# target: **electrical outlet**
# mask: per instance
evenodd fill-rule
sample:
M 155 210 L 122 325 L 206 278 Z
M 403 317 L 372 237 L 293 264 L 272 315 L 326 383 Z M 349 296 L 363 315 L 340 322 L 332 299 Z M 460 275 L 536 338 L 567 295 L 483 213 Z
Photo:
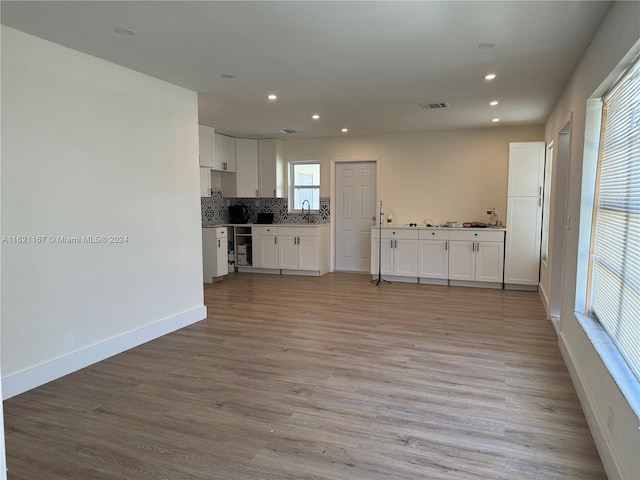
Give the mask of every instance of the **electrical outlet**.
M 610 404 L 608 407 L 607 424 L 607 428 L 610 434 L 613 432 L 614 420 L 614 410 Z

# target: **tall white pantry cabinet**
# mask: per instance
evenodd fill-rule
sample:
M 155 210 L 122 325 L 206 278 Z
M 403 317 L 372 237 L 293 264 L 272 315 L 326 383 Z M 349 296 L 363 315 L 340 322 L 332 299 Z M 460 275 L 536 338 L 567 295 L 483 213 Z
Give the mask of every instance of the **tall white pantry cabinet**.
M 539 281 L 542 222 L 545 150 L 545 142 L 509 143 L 509 155 L 506 245 L 505 252 L 505 275 L 504 279 L 505 289 L 537 290 Z

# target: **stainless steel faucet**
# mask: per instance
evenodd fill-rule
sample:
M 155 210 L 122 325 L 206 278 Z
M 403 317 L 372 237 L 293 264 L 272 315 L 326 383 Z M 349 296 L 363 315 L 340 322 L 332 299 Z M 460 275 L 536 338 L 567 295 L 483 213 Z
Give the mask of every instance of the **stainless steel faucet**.
M 304 209 L 304 204 L 307 203 L 307 214 L 306 219 L 307 217 L 307 223 L 311 223 L 311 216 L 310 203 L 306 198 L 302 203 L 302 211 L 303 219 L 305 218 Z

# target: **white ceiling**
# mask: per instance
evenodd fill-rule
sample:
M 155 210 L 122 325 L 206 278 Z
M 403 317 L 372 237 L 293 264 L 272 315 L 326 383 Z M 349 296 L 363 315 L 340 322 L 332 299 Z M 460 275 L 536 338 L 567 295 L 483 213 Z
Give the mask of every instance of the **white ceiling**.
M 214 125 L 217 131 L 236 136 L 290 138 L 336 136 L 344 126 L 353 135 L 492 126 L 493 117 L 501 118 L 499 125 L 542 125 L 609 7 L 611 2 L 579 1 L 522 1 L 314 2 L 200 2 L 71 1 L 19 2 L 1 1 L 1 23 L 23 31 L 199 92 L 199 122 Z M 449 102 L 447 110 L 423 110 L 418 106 L 422 103 Z M 135 30 L 136 36 L 124 36 L 114 33 L 117 27 Z M 292 127 L 301 133 L 285 136 L 277 131 Z M 482 78 L 491 71 L 499 75 L 491 84 Z M 280 98 L 274 103 L 265 98 L 268 93 L 276 93 Z M 492 49 L 477 48 L 483 41 L 496 44 Z M 494 98 L 501 103 L 495 108 L 487 105 Z M 322 117 L 317 121 L 310 118 L 315 112 Z M 235 75 L 234 79 L 222 79 L 223 74 Z

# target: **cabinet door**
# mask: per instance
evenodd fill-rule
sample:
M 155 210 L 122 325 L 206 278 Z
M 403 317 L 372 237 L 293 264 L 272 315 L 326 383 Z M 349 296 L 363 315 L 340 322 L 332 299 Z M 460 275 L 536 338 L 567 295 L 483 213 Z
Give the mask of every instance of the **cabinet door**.
M 444 240 L 421 240 L 419 244 L 419 261 L 418 276 L 423 278 L 448 279 L 448 241 Z
M 279 269 L 279 260 L 278 237 L 275 235 L 260 235 L 259 242 L 258 267 L 264 268 Z
M 506 239 L 507 244 L 506 249 L 505 283 L 512 284 L 537 285 L 539 281 L 540 263 L 540 254 L 542 211 L 541 200 L 537 197 L 508 197 L 507 222 L 508 227 Z
M 257 140 L 253 139 L 236 139 L 236 173 L 235 177 L 236 183 L 236 197 L 254 198 L 258 196 L 258 177 Z
M 236 172 L 236 138 L 222 135 L 223 143 L 223 147 L 224 157 L 223 170 L 230 172 Z
M 216 245 L 216 264 L 215 269 L 214 276 L 219 277 L 228 274 L 228 240 L 225 236 L 221 238 L 217 238 Z
M 399 276 L 418 277 L 418 240 L 399 239 L 395 239 L 394 258 L 394 275 Z
M 298 253 L 297 236 L 293 235 L 281 235 L 278 237 L 280 262 L 279 265 L 281 269 L 298 269 Z
M 214 133 L 213 138 L 213 146 L 212 148 L 213 152 L 212 167 L 214 170 L 223 171 L 224 153 L 224 136 L 220 134 Z
M 213 142 L 214 128 L 199 124 L 199 162 L 200 166 L 212 168 L 214 166 L 213 161 Z
M 503 283 L 503 270 L 504 244 L 501 242 L 476 242 L 476 280 L 484 282 L 494 282 Z
M 449 246 L 449 279 L 455 280 L 475 281 L 475 242 L 469 241 L 450 241 Z
M 212 277 L 214 277 L 215 267 L 216 251 L 214 246 L 215 238 L 215 233 L 213 228 L 202 228 L 202 238 L 203 260 L 203 279 L 204 283 L 212 283 Z
M 283 180 L 284 176 L 283 167 L 283 144 L 282 140 L 276 139 L 258 139 L 259 194 L 260 197 L 275 198 L 283 198 Z
M 380 240 L 377 238 L 372 238 L 371 243 L 372 247 L 371 256 L 371 274 L 378 274 L 379 256 L 381 267 L 380 271 L 384 275 L 392 275 L 392 270 L 391 256 L 392 250 L 391 245 L 392 240 L 387 238 L 382 238 L 382 247 L 380 250 Z
M 523 142 L 521 143 L 511 143 L 509 149 L 508 195 L 509 196 L 541 196 L 543 184 L 545 147 L 544 142 Z
M 316 236 L 298 236 L 298 268 L 301 270 L 319 270 L 318 255 L 318 240 Z
M 207 197 L 211 196 L 211 172 L 210 168 L 204 167 L 200 167 L 200 197 Z

